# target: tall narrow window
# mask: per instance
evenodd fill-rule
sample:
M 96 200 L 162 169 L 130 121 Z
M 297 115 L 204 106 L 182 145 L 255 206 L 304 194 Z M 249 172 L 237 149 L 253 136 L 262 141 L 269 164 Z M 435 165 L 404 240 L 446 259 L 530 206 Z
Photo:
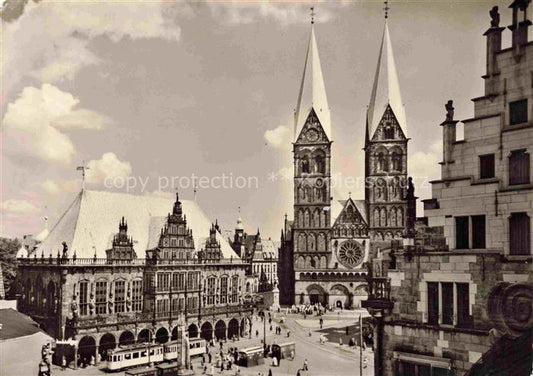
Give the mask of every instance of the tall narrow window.
M 510 253 L 512 255 L 531 255 L 531 230 L 530 217 L 525 213 L 512 213 L 510 219 L 509 217 Z
M 495 159 L 494 154 L 487 154 L 489 155 L 485 155 L 479 156 L 480 172 L 480 179 L 483 179 L 494 178 L 495 174 Z
M 462 326 L 470 324 L 469 301 L 469 283 L 456 283 L 457 293 L 457 322 L 458 326 Z
M 125 281 L 121 280 L 117 280 L 119 281 L 115 281 L 115 311 L 116 313 L 120 313 L 125 312 Z
M 142 286 L 142 280 L 134 280 L 132 283 L 132 311 L 137 312 L 135 311 L 142 311 L 143 295 Z
M 87 281 L 83 281 L 79 283 L 79 307 L 80 315 L 84 316 L 88 314 L 88 283 Z
M 442 283 L 442 324 L 447 325 L 453 325 L 453 309 L 454 305 L 453 292 L 453 283 Z
M 509 157 L 509 185 L 530 184 L 530 176 L 529 172 L 530 168 L 530 155 L 524 150 L 515 150 L 517 151 L 512 151 Z
M 485 215 L 480 215 L 471 217 L 472 223 L 472 248 L 477 249 L 481 249 L 486 248 L 485 240 L 486 238 L 486 234 Z
M 239 283 L 239 277 L 235 275 L 235 276 L 232 277 L 231 296 L 231 302 L 234 303 L 238 303 Z
M 469 216 L 464 216 L 455 218 L 456 224 L 456 249 L 469 249 Z
M 107 312 L 107 282 L 105 281 L 97 281 L 96 284 L 95 305 L 96 303 L 96 314 L 100 315 L 101 314 L 106 314 Z
M 228 277 L 224 276 L 225 277 L 221 277 L 220 282 L 220 303 L 224 304 L 227 303 L 228 293 Z
M 528 121 L 528 101 L 527 99 L 528 98 L 512 102 L 509 103 L 509 109 L 510 125 L 520 124 Z
M 439 284 L 436 282 L 427 282 L 428 296 L 428 323 L 436 325 L 438 324 L 439 310 Z
M 207 304 L 209 305 L 213 305 L 215 302 L 215 288 L 216 278 L 214 277 L 209 277 L 207 281 Z

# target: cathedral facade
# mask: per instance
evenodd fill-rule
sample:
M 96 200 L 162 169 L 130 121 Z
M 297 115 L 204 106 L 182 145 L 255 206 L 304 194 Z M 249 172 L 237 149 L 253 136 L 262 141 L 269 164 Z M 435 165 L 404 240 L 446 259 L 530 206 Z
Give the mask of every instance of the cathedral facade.
M 405 134 L 405 116 L 401 100 L 388 29 L 385 25 L 371 97 L 367 112 L 367 121 L 365 135 L 365 188 L 364 199 L 357 200 L 350 198 L 334 199 L 332 189 L 332 150 L 331 119 L 313 24 L 312 26 L 302 82 L 295 111 L 295 130 L 293 146 L 294 180 L 294 196 L 293 221 L 286 219 L 282 232 L 278 271 L 280 283 L 280 303 L 285 304 L 320 304 L 346 308 L 358 307 L 367 294 L 365 263 L 381 252 L 391 248 L 391 243 L 403 239 L 406 208 L 405 189 L 407 178 L 407 147 L 408 139 Z

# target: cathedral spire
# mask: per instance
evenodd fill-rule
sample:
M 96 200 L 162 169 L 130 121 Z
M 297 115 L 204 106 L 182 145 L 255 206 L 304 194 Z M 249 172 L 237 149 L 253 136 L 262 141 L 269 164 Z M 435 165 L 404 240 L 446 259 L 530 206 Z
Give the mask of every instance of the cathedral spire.
M 393 53 L 388 24 L 388 2 L 385 2 L 385 19 L 382 38 L 379 52 L 377 65 L 372 90 L 370 100 L 367 111 L 366 128 L 367 142 L 371 139 L 388 105 L 390 106 L 399 123 L 405 135 L 406 129 L 406 120 L 404 108 L 401 96 L 399 83 Z
M 330 112 L 326 94 L 324 82 L 314 29 L 314 8 L 311 8 L 311 30 L 300 88 L 297 103 L 295 110 L 294 140 L 296 140 L 311 110 L 314 110 L 329 140 L 331 140 L 331 127 Z

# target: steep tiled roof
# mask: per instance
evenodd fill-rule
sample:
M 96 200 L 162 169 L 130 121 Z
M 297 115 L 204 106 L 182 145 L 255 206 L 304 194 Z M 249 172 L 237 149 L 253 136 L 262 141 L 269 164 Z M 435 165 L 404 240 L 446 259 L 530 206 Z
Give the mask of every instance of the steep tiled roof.
M 75 199 L 52 229 L 47 237 L 38 247 L 38 255 L 43 251 L 46 256 L 51 253 L 55 256 L 62 247 L 63 240 L 68 244 L 70 257 L 75 250 L 78 258 L 92 258 L 96 251 L 96 256 L 100 258 L 106 258 L 105 250 L 111 248 L 113 235 L 117 233 L 120 219 L 124 216 L 128 224 L 128 235 L 133 237 L 137 255 L 141 258 L 145 257 L 145 250 L 157 246 L 159 233 L 168 213 L 172 212 L 174 200 L 169 198 L 149 196 L 141 196 L 119 193 L 84 190 L 77 195 Z M 192 230 L 196 249 L 199 250 L 204 245 L 212 223 L 198 205 L 193 201 L 181 200 L 188 227 Z M 218 231 L 216 236 L 221 245 L 222 253 L 225 258 L 238 258 L 227 240 Z

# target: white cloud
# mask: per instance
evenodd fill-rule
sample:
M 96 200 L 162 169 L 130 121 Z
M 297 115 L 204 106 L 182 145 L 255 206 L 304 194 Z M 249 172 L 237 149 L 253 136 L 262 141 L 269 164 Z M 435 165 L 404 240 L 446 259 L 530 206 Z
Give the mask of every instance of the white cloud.
M 417 152 L 409 156 L 409 175 L 416 179 L 418 181 L 423 181 L 420 179 L 437 179 L 440 175 L 440 166 L 438 163 L 442 158 L 442 143 L 440 140 L 435 142 L 426 150 Z
M 208 3 L 214 17 L 224 23 L 232 25 L 249 24 L 257 21 L 261 19 L 271 19 L 279 23 L 284 26 L 297 23 L 309 23 L 309 6 L 316 4 L 325 3 L 325 1 L 313 1 L 295 2 L 292 0 L 281 1 L 276 2 L 258 1 L 241 2 L 209 1 Z M 322 8 L 315 14 L 315 21 L 322 23 L 327 22 L 332 19 L 333 15 L 327 8 Z
M 4 65 L 2 69 L 8 87 L 17 83 L 25 76 L 31 76 L 50 83 L 72 78 L 81 68 L 100 62 L 90 49 L 89 44 L 93 38 L 105 35 L 115 42 L 127 37 L 132 39 L 147 38 L 162 38 L 168 40 L 179 40 L 180 30 L 173 19 L 178 11 L 189 7 L 185 4 L 174 4 L 164 1 L 149 1 L 135 0 L 104 2 L 96 2 L 89 0 L 67 0 L 56 3 L 46 0 L 38 3 L 28 2 L 22 15 L 17 19 L 3 23 Z
M 75 180 L 63 181 L 56 181 L 51 179 L 47 179 L 41 183 L 41 187 L 47 194 L 51 196 L 55 196 L 64 193 L 69 193 L 76 192 L 80 187 L 80 182 Z
M 98 184 L 104 183 L 106 178 L 127 177 L 132 173 L 132 168 L 130 163 L 126 161 L 120 161 L 114 153 L 110 152 L 103 154 L 101 159 L 89 161 L 87 165 L 88 169 L 86 175 L 87 182 Z
M 0 210 L 5 213 L 14 214 L 29 214 L 34 213 L 38 211 L 37 207 L 31 203 L 25 200 L 13 199 L 9 199 L 0 203 Z
M 76 151 L 70 138 L 58 129 L 101 129 L 111 122 L 108 118 L 86 109 L 78 108 L 79 100 L 69 93 L 65 92 L 50 84 L 43 84 L 41 88 L 26 87 L 15 101 L 9 104 L 3 119 L 6 133 L 6 137 L 4 141 L 8 147 L 20 148 L 26 153 L 40 158 L 49 162 L 56 162 L 68 165 Z
M 279 148 L 285 148 L 291 146 L 290 139 L 290 129 L 285 126 L 281 125 L 276 128 L 272 130 L 268 130 L 264 133 L 264 137 L 268 144 L 274 147 Z

